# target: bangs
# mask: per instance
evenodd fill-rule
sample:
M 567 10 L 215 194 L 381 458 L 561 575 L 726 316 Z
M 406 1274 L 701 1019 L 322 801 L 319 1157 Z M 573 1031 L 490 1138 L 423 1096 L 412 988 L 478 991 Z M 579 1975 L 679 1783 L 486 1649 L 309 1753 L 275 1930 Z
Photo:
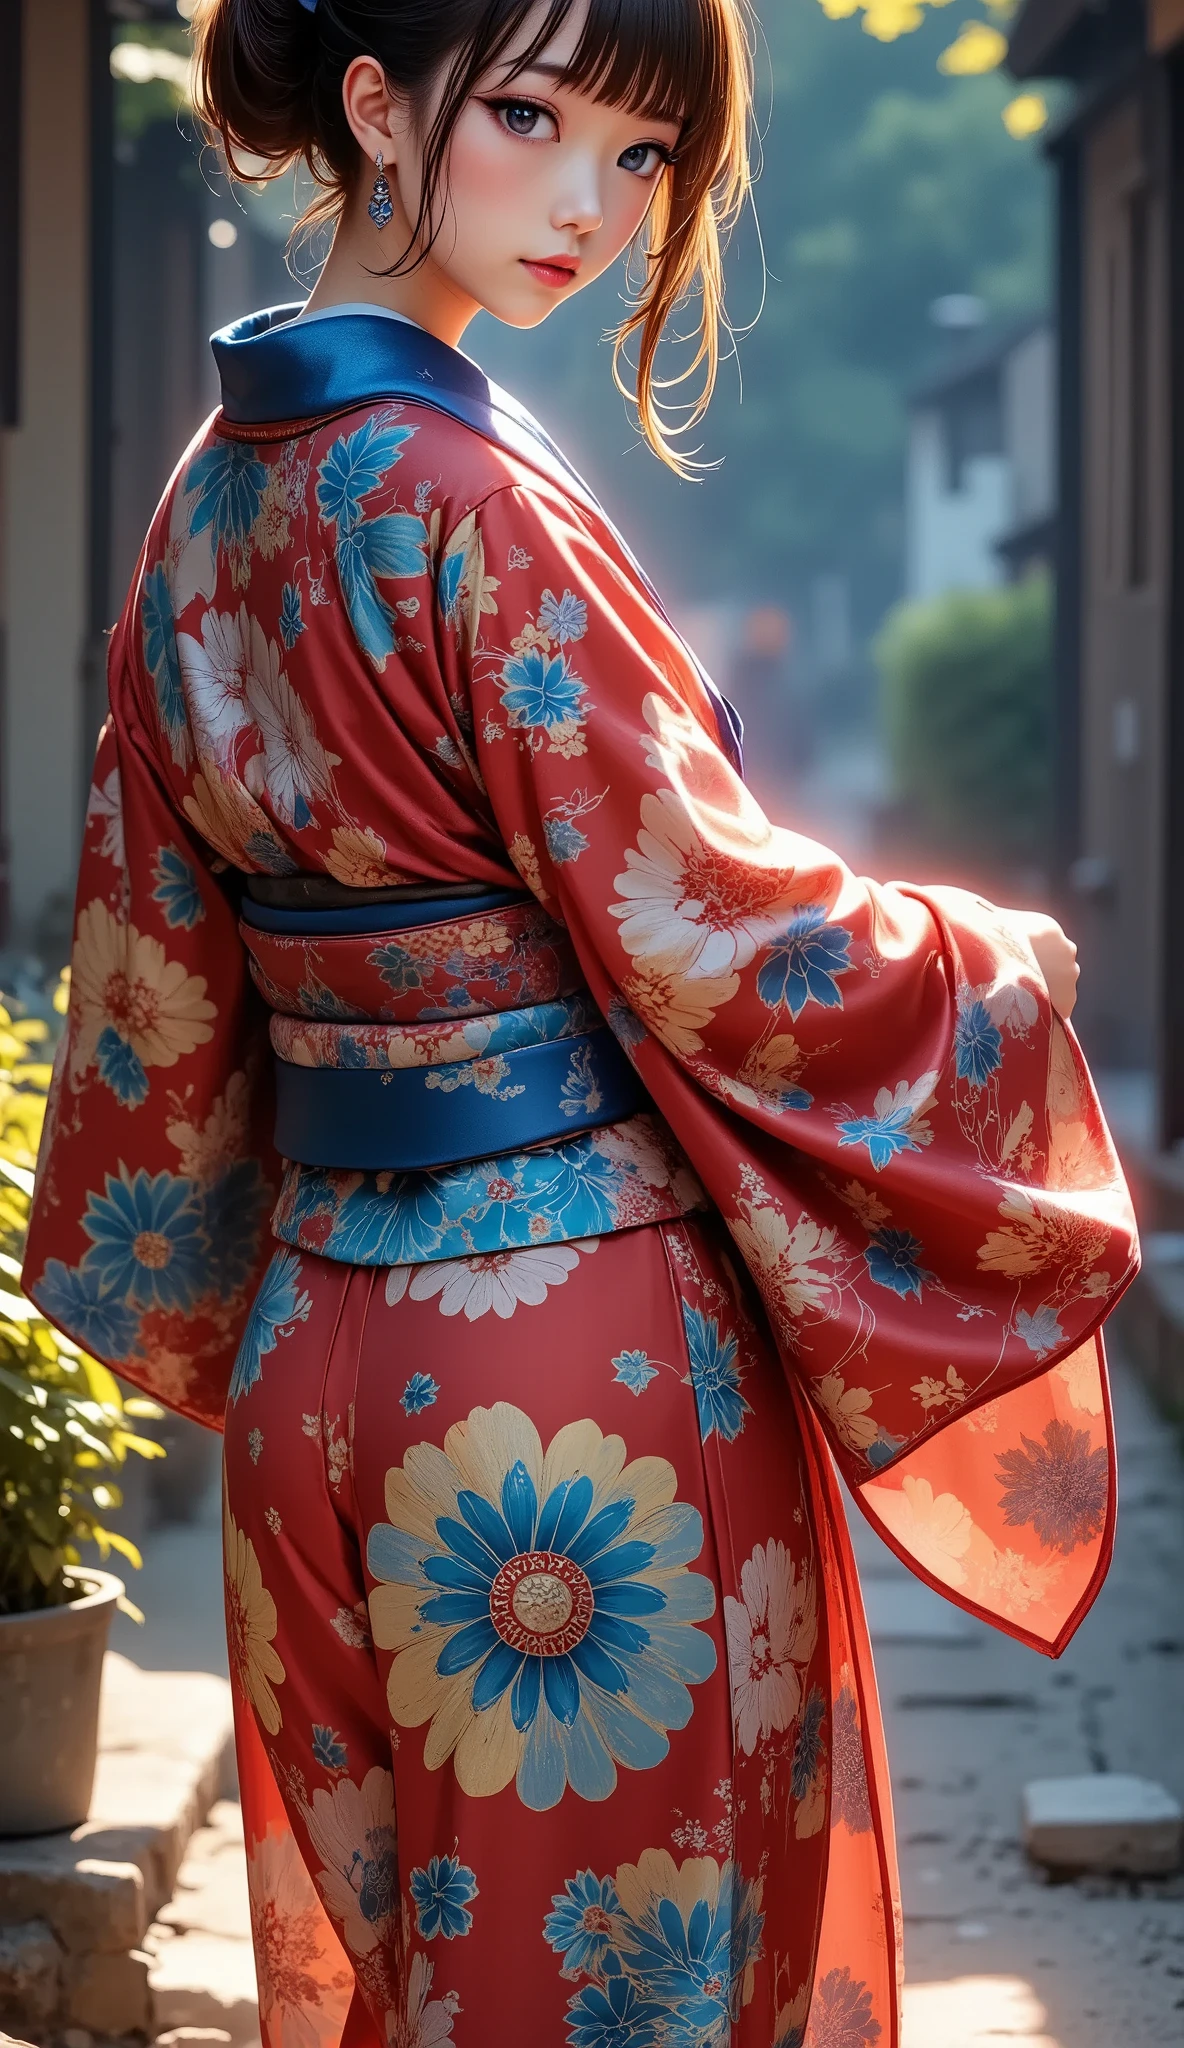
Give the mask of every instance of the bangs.
M 711 81 L 719 75 L 721 55 L 715 0 L 590 0 L 581 38 L 559 82 L 606 104 L 651 119 L 685 121 L 696 101 L 711 100 Z M 531 42 L 515 62 L 510 76 L 515 78 L 535 64 L 574 10 L 578 0 L 552 0 Z M 517 28 L 532 8 L 514 5 Z

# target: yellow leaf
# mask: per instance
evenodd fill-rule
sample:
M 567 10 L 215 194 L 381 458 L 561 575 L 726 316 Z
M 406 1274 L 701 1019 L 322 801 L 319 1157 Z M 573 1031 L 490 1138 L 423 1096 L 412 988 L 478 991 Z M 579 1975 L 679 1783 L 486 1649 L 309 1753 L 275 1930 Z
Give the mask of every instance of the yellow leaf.
M 866 0 L 862 26 L 865 32 L 883 42 L 890 42 L 919 28 L 923 19 L 923 10 L 917 0 Z
M 1016 139 L 1023 139 L 1038 132 L 1046 125 L 1048 117 L 1047 105 L 1042 95 L 1028 92 L 1017 95 L 1002 109 L 1002 120 L 1009 133 Z
M 0 1173 L 10 1181 L 24 1194 L 31 1197 L 34 1190 L 34 1173 L 28 1169 L 14 1165 L 0 1153 Z
M 939 70 L 950 75 L 980 75 L 996 69 L 1007 53 L 1007 39 L 998 29 L 980 20 L 965 22 L 954 42 L 938 57 L 937 64 Z

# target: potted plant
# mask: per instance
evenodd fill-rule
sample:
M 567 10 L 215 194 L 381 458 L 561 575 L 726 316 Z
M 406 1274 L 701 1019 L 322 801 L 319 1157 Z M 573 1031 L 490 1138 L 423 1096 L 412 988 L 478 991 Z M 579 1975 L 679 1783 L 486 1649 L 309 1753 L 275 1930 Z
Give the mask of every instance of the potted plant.
M 0 1004 L 0 1442 L 0 1837 L 71 1827 L 87 1817 L 96 1763 L 100 1682 L 109 1626 L 116 1605 L 128 1606 L 118 1577 L 83 1563 L 83 1546 L 92 1547 L 104 1563 L 114 1550 L 138 1567 L 136 1547 L 105 1522 L 121 1505 L 119 1472 L 129 1453 L 159 1457 L 161 1446 L 136 1434 L 131 1419 L 160 1413 L 150 1403 L 125 1400 L 111 1372 L 54 1330 L 19 1290 L 23 1244 L 50 1071 L 42 1056 L 52 1034 L 42 1018 L 16 1019 Z M 60 1015 L 65 997 L 60 990 L 54 1004 Z

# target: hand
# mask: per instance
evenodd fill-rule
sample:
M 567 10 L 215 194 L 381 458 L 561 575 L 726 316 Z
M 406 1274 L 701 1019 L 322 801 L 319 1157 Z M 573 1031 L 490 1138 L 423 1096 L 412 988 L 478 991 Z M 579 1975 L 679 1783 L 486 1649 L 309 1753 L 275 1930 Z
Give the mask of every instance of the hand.
M 1019 930 L 1030 946 L 1044 979 L 1052 1006 L 1063 1019 L 1069 1019 L 1075 1005 L 1079 972 L 1076 947 L 1056 920 L 1044 913 L 1012 910 L 1003 913 L 1004 917 Z

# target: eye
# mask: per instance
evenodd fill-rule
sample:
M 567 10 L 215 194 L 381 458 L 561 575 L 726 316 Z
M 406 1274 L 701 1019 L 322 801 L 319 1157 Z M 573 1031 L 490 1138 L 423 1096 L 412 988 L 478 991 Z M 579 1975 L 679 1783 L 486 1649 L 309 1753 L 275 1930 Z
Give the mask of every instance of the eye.
M 638 143 L 626 149 L 618 159 L 618 167 L 644 178 L 655 176 L 659 170 L 672 164 L 674 160 L 670 151 L 655 143 Z
M 503 99 L 486 102 L 505 131 L 520 139 L 541 140 L 555 140 L 559 130 L 554 116 L 545 108 L 531 101 L 516 99 Z

